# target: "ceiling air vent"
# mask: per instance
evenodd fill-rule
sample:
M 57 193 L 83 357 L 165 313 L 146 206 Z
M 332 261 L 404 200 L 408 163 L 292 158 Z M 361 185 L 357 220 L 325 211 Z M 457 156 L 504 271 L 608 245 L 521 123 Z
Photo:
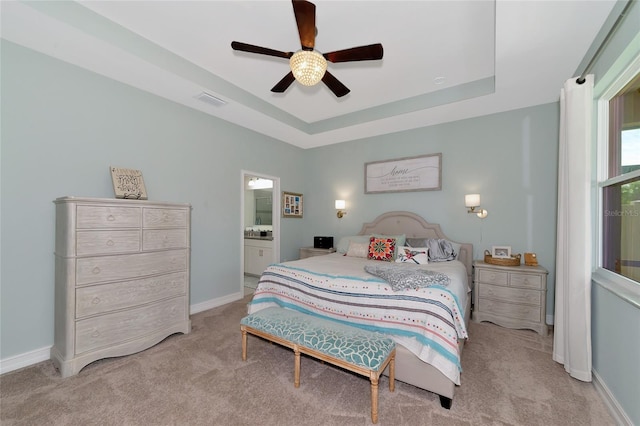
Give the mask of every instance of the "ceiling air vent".
M 195 97 L 199 100 L 212 105 L 217 106 L 221 106 L 227 104 L 227 102 L 206 92 L 203 92 L 198 95 Z

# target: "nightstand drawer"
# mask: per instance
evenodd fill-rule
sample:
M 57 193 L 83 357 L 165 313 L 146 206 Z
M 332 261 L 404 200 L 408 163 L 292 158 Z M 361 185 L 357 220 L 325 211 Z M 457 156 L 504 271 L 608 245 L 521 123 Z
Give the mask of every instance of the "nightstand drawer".
M 332 248 L 326 249 L 310 247 L 304 247 L 299 249 L 299 258 L 302 259 L 310 257 L 320 256 L 330 254 L 336 252 L 336 249 Z
M 539 306 L 530 306 L 510 303 L 487 299 L 480 297 L 479 300 L 479 310 L 483 312 L 490 312 L 496 315 L 516 319 L 529 321 L 538 323 L 542 321 L 541 314 L 541 310 Z
M 488 285 L 485 284 L 479 287 L 479 298 L 489 298 L 506 302 L 524 303 L 533 305 L 540 306 L 542 302 L 541 298 L 542 296 L 542 292 L 536 290 L 518 289 Z
M 478 282 L 488 282 L 493 284 L 504 285 L 508 284 L 508 272 L 499 271 L 479 270 L 478 273 Z
M 528 274 L 512 273 L 510 277 L 510 286 L 515 287 L 524 287 L 539 290 L 543 288 L 543 281 L 542 276 L 538 275 Z

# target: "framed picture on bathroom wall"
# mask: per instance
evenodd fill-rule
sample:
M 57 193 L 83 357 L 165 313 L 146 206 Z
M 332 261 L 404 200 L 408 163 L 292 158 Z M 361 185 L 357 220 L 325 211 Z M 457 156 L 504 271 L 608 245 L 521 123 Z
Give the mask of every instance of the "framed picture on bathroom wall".
M 299 218 L 303 218 L 303 196 L 302 194 L 283 191 L 282 194 L 282 217 Z

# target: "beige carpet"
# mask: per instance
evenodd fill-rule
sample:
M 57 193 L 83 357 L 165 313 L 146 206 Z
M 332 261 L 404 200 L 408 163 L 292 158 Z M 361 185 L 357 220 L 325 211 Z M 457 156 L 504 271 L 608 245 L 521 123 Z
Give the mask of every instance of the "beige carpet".
M 301 387 L 296 390 L 293 385 L 293 352 L 250 336 L 247 362 L 241 362 L 241 339 L 239 321 L 244 314 L 250 296 L 241 301 L 200 313 L 192 316 L 193 332 L 188 335 L 174 335 L 152 348 L 134 355 L 98 361 L 84 368 L 77 376 L 62 379 L 49 361 L 0 376 L 0 422 L 2 426 L 19 425 L 370 425 L 370 387 L 369 380 L 307 358 L 302 359 Z M 463 354 L 462 386 L 458 388 L 450 411 L 440 407 L 438 396 L 397 381 L 395 393 L 389 393 L 387 377 L 381 378 L 379 425 L 610 425 L 614 422 L 593 386 L 570 378 L 559 365 L 551 360 L 552 336 L 542 337 L 534 332 L 510 330 L 493 325 L 471 323 L 470 338 Z

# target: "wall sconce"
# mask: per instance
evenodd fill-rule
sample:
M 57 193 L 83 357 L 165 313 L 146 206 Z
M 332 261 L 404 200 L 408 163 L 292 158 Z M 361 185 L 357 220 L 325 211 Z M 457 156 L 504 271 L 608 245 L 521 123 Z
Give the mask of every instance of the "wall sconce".
M 481 209 L 480 206 L 480 194 L 466 194 L 465 197 L 465 205 L 468 209 L 468 213 L 475 213 L 478 217 L 482 219 L 486 218 L 488 214 L 487 210 Z
M 338 218 L 342 218 L 347 212 L 343 210 L 346 209 L 346 201 L 344 200 L 335 200 L 335 208 L 337 211 L 337 216 Z

